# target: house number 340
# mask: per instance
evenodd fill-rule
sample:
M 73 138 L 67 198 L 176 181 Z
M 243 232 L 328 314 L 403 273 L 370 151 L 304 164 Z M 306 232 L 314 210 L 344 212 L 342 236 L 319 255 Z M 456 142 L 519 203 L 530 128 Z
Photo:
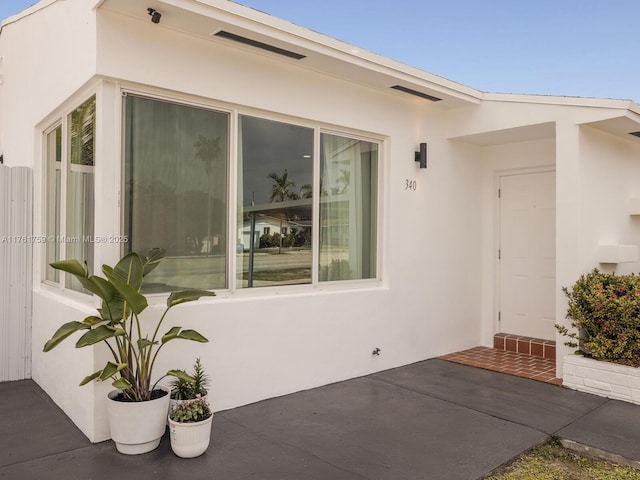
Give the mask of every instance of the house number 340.
M 410 190 L 414 191 L 417 190 L 417 182 L 418 181 L 414 180 L 405 179 L 405 190 Z

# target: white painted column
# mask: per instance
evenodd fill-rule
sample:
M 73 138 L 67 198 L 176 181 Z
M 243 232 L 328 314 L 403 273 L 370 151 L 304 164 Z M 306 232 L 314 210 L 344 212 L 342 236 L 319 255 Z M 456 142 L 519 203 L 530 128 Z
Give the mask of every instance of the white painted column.
M 120 92 L 119 86 L 115 81 L 105 80 L 99 86 L 96 94 L 97 122 L 97 129 L 95 151 L 96 160 L 95 191 L 95 237 L 106 238 L 106 242 L 96 246 L 94 253 L 95 262 L 93 271 L 102 276 L 101 269 L 103 264 L 114 265 L 119 259 L 125 246 L 115 238 L 123 233 L 120 218 L 121 205 L 123 201 L 122 182 L 122 132 L 122 106 L 123 98 Z
M 566 319 L 567 301 L 565 294 L 561 290 L 562 286 L 569 286 L 573 284 L 580 274 L 580 221 L 581 179 L 579 149 L 579 127 L 573 120 L 561 120 L 556 123 L 556 323 L 570 327 L 570 321 Z M 556 333 L 556 376 L 562 379 L 563 357 L 573 350 L 565 346 L 566 338 Z

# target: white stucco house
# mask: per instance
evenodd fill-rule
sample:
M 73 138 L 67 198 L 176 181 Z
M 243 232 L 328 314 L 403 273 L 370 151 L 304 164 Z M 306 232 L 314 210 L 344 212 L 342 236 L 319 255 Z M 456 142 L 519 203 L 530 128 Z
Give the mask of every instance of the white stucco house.
M 6 306 L 17 296 L 5 297 L 0 319 L 4 380 L 32 377 L 94 442 L 110 438 L 104 407 L 108 383 L 77 386 L 80 379 L 102 366 L 108 352 L 101 347 L 75 350 L 71 341 L 44 355 L 42 345 L 62 323 L 92 314 L 97 301 L 47 264 L 57 259 L 78 258 L 99 274 L 102 263 L 114 264 L 125 251 L 163 246 L 168 258 L 148 285 L 157 304 L 147 315 L 158 314 L 171 287 L 199 287 L 217 291 L 217 297 L 178 307 L 167 321 L 196 329 L 212 340 L 208 344 L 168 345 L 158 370 L 189 367 L 198 355 L 215 382 L 210 395 L 217 411 L 418 361 L 480 345 L 492 345 L 493 334 L 502 332 L 554 340 L 554 323 L 564 321 L 566 303 L 560 289 L 594 267 L 624 273 L 639 270 L 637 247 L 640 239 L 640 106 L 632 101 L 486 93 L 382 57 L 227 0 L 44 0 L 3 22 L 0 28 L 0 151 L 5 169 L 26 171 L 33 184 L 23 190 L 32 205 L 27 247 L 9 241 L 0 247 L 4 270 L 19 246 L 28 276 L 23 315 L 9 314 Z M 259 215 L 280 219 L 277 229 L 303 225 L 308 237 L 297 254 L 252 256 L 243 233 Z M 427 144 L 426 169 L 414 160 L 422 142 Z M 257 283 L 248 282 L 251 269 L 264 272 Z M 561 374 L 563 348 L 558 348 L 557 367 Z

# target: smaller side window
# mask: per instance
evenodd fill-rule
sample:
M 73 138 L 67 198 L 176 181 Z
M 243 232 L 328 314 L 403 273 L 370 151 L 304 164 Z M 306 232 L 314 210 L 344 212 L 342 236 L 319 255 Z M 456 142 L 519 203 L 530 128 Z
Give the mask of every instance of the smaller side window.
M 95 174 L 95 151 L 96 103 L 94 96 L 75 109 L 68 117 L 68 156 L 66 168 L 66 206 L 65 245 L 66 249 L 65 258 L 70 259 L 79 259 L 91 273 L 93 269 L 94 251 L 94 217 L 95 205 L 94 196 Z M 83 291 L 82 285 L 72 275 L 66 275 L 66 287 L 79 291 Z
M 96 97 L 92 96 L 66 116 L 60 125 L 54 127 L 45 134 L 45 156 L 46 190 L 45 229 L 47 236 L 45 247 L 45 260 L 47 264 L 44 275 L 45 280 L 61 283 L 60 272 L 51 268 L 48 264 L 63 259 L 77 259 L 91 271 L 93 267 L 94 229 L 94 186 L 96 115 Z M 71 276 L 65 276 L 65 286 L 76 291 L 84 291 L 80 283 Z
M 327 281 L 376 278 L 377 273 L 377 214 L 378 154 L 378 144 L 372 142 L 328 134 L 321 134 L 321 155 L 320 230 L 319 281 Z

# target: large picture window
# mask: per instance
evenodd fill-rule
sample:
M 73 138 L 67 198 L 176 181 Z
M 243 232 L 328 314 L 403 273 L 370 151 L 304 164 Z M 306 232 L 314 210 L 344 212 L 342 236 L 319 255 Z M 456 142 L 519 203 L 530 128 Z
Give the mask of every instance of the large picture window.
M 186 288 L 221 289 L 227 287 L 227 198 L 229 115 L 226 113 L 136 96 L 125 96 L 125 180 L 124 231 L 129 240 L 128 250 L 141 252 L 155 247 L 166 248 L 166 258 L 146 279 L 145 289 L 149 291 L 164 291 Z
M 166 259 L 146 279 L 145 290 L 161 292 L 182 288 L 234 289 L 371 279 L 377 278 L 378 184 L 378 142 L 323 131 L 319 128 L 241 114 L 232 123 L 232 114 L 224 112 L 128 94 L 124 104 L 124 184 L 123 233 L 129 240 L 127 251 L 144 251 L 158 246 L 167 250 Z M 235 204 L 229 205 L 229 178 L 237 179 Z M 229 208 L 236 212 L 235 231 L 228 230 Z M 232 150 L 236 164 L 235 175 L 228 167 Z M 237 139 L 236 148 L 230 149 L 229 138 Z

